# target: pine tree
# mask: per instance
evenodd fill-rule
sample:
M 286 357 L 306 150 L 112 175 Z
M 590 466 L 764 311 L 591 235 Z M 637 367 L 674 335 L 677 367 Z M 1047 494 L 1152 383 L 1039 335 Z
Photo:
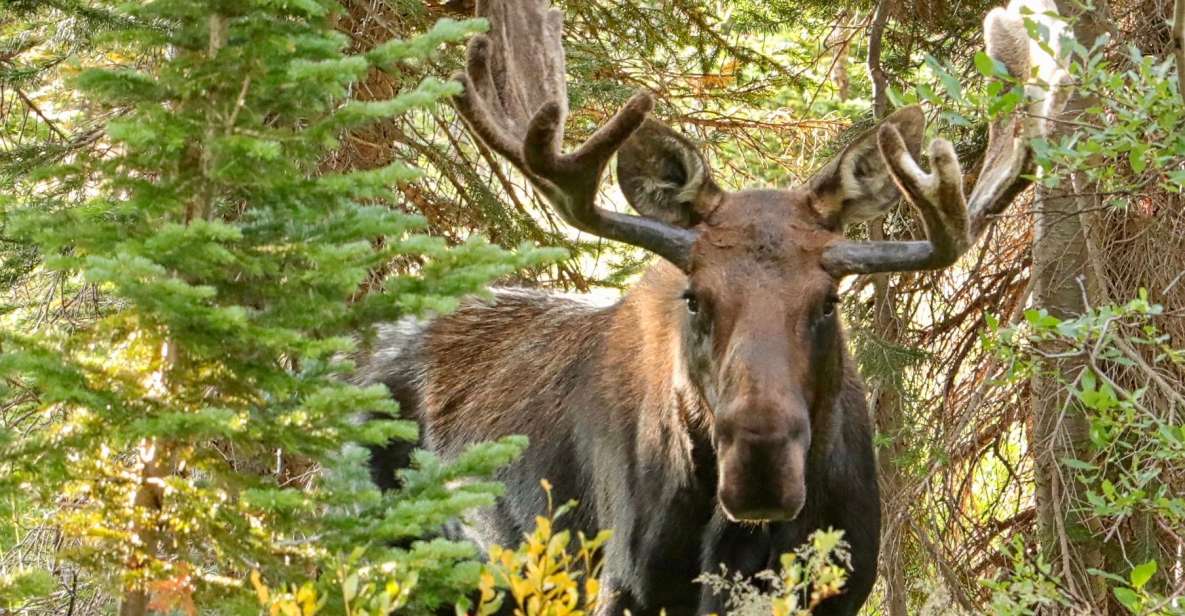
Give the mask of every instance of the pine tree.
M 73 85 L 94 104 L 93 114 L 113 114 L 103 137 L 113 146 L 105 152 L 84 152 L 32 172 L 41 187 L 37 199 L 12 196 L 4 202 L 7 234 L 37 249 L 45 269 L 71 290 L 86 289 L 103 298 L 98 318 L 66 330 L 47 327 L 21 311 L 7 315 L 0 330 L 0 398 L 13 404 L 26 423 L 0 430 L 0 501 L 22 504 L 63 534 L 58 559 L 81 572 L 125 614 L 194 609 L 257 613 L 260 602 L 289 613 L 385 613 L 395 606 L 424 611 L 459 600 L 477 584 L 479 569 L 472 546 L 429 537 L 446 521 L 473 507 L 491 503 L 500 488 L 487 478 L 525 446 L 515 438 L 477 447 L 449 464 L 421 453 L 396 493 L 379 493 L 366 478 L 364 444 L 415 438 L 415 424 L 402 420 L 359 422 L 362 412 L 397 412 L 382 387 L 358 388 L 347 381 L 350 353 L 372 325 L 411 314 L 446 311 L 463 295 L 512 270 L 556 258 L 555 252 L 523 246 L 513 253 L 477 240 L 454 246 L 416 232 L 424 220 L 400 211 L 394 187 L 416 180 L 417 171 L 401 160 L 371 171 L 320 173 L 317 167 L 345 131 L 397 116 L 423 114 L 458 89 L 456 84 L 431 78 L 387 101 L 351 101 L 351 86 L 372 71 L 398 72 L 482 28 L 482 22 L 442 20 L 421 37 L 387 42 L 362 55 L 344 54 L 348 39 L 333 28 L 339 7 L 329 0 L 187 2 L 159 0 L 106 5 L 118 19 L 111 36 L 154 61 L 141 70 L 93 68 L 79 74 Z M 0 579 L 0 594 L 23 584 L 27 594 L 48 591 L 44 572 L 24 571 Z M 64 185 L 86 195 L 81 203 L 44 201 Z M 396 258 L 414 264 L 414 274 L 380 274 Z
M 78 101 L 69 100 L 69 93 L 53 87 L 56 77 L 73 58 L 92 58 L 111 48 L 94 43 L 115 24 L 116 18 L 108 12 L 87 6 L 80 0 L 47 3 L 26 1 L 6 2 L 0 13 L 0 194 L 11 199 L 20 193 L 27 202 L 45 194 L 42 189 L 37 196 L 31 192 L 36 183 L 26 180 L 31 169 L 52 160 L 59 160 L 79 150 L 95 146 L 96 127 L 87 122 L 67 123 L 53 117 L 52 110 L 73 107 Z M 0 217 L 0 290 L 6 291 L 19 284 L 26 283 L 39 260 L 35 247 L 18 241 L 6 232 L 4 220 Z

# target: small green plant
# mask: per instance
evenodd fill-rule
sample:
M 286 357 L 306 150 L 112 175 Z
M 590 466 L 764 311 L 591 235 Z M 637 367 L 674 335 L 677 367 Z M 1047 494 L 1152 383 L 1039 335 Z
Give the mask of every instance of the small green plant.
M 722 566 L 720 573 L 706 573 L 697 578 L 697 582 L 704 584 L 717 594 L 726 593 L 726 613 L 733 616 L 809 616 L 820 603 L 841 593 L 844 589 L 850 569 L 850 548 L 844 540 L 842 530 L 819 530 L 811 535 L 808 541 L 794 551 L 780 557 L 781 572 L 766 570 L 747 578 L 736 572 L 731 573 Z
M 1023 324 L 1001 329 L 993 319 L 986 345 L 1009 366 L 1010 379 L 1023 380 L 1039 373 L 1060 381 L 1067 391 L 1066 413 L 1083 413 L 1089 426 L 1088 447 L 1077 455 L 1059 460 L 1066 473 L 1085 487 L 1082 500 L 1070 503 L 1071 511 L 1087 513 L 1095 526 L 1077 531 L 1122 538 L 1116 530 L 1139 520 L 1163 529 L 1185 528 L 1185 500 L 1179 489 L 1185 482 L 1185 423 L 1185 400 L 1163 375 L 1181 370 L 1185 360 L 1182 350 L 1171 346 L 1152 320 L 1164 311 L 1141 290 L 1138 297 L 1122 305 L 1094 308 L 1075 318 L 1058 318 L 1043 310 L 1027 310 Z M 1024 558 L 1018 541 L 1011 552 L 1013 567 L 1004 580 L 990 583 L 997 614 L 1029 614 L 1033 606 L 1053 601 L 1064 605 L 1068 600 L 1044 561 Z M 1158 568 L 1155 544 L 1124 545 L 1127 555 L 1135 554 L 1139 563 L 1124 577 L 1114 570 L 1090 569 L 1089 573 L 1108 582 L 1116 602 L 1134 615 L 1183 614 L 1173 599 L 1159 595 L 1153 583 Z
M 1112 590 L 1114 596 L 1124 608 L 1133 614 L 1152 616 L 1167 616 L 1171 614 L 1185 614 L 1185 607 L 1152 591 L 1148 585 L 1158 572 L 1158 564 L 1156 560 L 1150 560 L 1134 567 L 1126 578 L 1102 571 L 1094 571 L 1096 575 L 1103 576 L 1115 584 Z
M 1058 577 L 1054 574 L 1050 565 L 1040 554 L 1030 554 L 1020 537 L 1015 537 L 1011 544 L 1000 549 L 1011 565 L 997 579 L 980 581 L 991 593 L 990 612 L 995 616 L 1029 616 L 1037 613 L 1039 608 L 1065 607 L 1069 605 Z

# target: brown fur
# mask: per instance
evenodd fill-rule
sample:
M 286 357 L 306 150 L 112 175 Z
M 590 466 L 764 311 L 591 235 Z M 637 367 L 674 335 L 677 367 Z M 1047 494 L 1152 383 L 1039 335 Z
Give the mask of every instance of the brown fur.
M 472 443 L 523 433 L 532 441 L 523 458 L 500 474 L 509 494 L 493 508 L 464 520 L 464 534 L 482 546 L 516 543 L 546 508 L 538 482 L 548 478 L 558 500 L 582 503 L 568 522 L 586 535 L 612 528 L 616 535 L 606 548 L 603 609 L 607 613 L 703 613 L 722 610 L 724 598 L 696 590 L 695 577 L 724 565 L 743 575 L 778 566 L 778 556 L 802 543 L 814 529 L 843 528 L 852 545 L 854 570 L 845 594 L 820 606 L 817 614 L 855 614 L 874 580 L 879 532 L 879 506 L 870 425 L 859 380 L 851 368 L 834 308 L 837 279 L 823 265 L 845 219 L 882 209 L 897 197 L 871 131 L 862 135 L 803 189 L 726 192 L 715 185 L 705 161 L 688 140 L 649 120 L 618 151 L 618 178 L 626 198 L 645 218 L 626 222 L 630 229 L 657 223 L 686 226 L 681 234 L 665 229 L 661 235 L 691 240 L 683 257 L 654 265 L 620 303 L 604 307 L 531 291 L 501 291 L 491 300 L 473 300 L 417 330 L 409 326 L 381 329 L 375 352 L 359 372 L 362 381 L 386 383 L 405 411 L 421 422 L 423 446 L 450 457 Z M 376 453 L 373 468 L 379 485 L 393 486 L 395 469 L 408 463 L 408 448 L 395 445 Z M 920 140 L 920 114 L 913 110 L 892 116 L 905 135 Z M 604 213 L 603 223 L 627 220 Z
M 879 523 L 871 433 L 860 383 L 847 360 L 838 323 L 818 317 L 819 306 L 835 291 L 835 281 L 820 265 L 820 255 L 835 235 L 813 208 L 806 192 L 750 191 L 726 195 L 701 226 L 689 275 L 661 261 L 618 303 L 606 307 L 532 291 L 501 290 L 490 300 L 470 300 L 454 313 L 434 319 L 419 332 L 378 338 L 378 346 L 405 348 L 361 369 L 368 379 L 384 382 L 423 426 L 423 445 L 449 457 L 473 443 L 511 434 L 526 434 L 532 442 L 523 459 L 502 472 L 509 494 L 493 509 L 466 519 L 466 535 L 481 545 L 514 543 L 546 508 L 537 482 L 546 477 L 555 487 L 555 499 L 581 502 L 569 524 L 587 534 L 609 527 L 616 533 L 606 553 L 606 606 L 616 611 L 687 613 L 720 608 L 720 598 L 698 591 L 690 580 L 720 564 L 748 574 L 775 565 L 777 555 L 798 545 L 814 529 L 829 526 L 846 529 L 857 553 L 852 589 L 842 601 L 827 603 L 821 613 L 849 613 L 861 604 L 873 579 Z M 720 440 L 718 421 L 724 420 L 758 434 L 780 435 L 795 420 L 806 428 L 800 458 L 785 459 L 798 469 L 797 479 L 768 475 L 770 483 L 747 487 L 746 499 L 754 492 L 803 489 L 806 499 L 792 520 L 762 525 L 732 522 L 716 501 L 729 482 L 728 473 L 762 476 L 775 468 Z M 694 287 L 713 311 L 710 348 L 697 355 L 694 328 L 683 293 Z M 741 451 L 740 472 L 721 461 L 727 451 Z M 781 400 L 801 399 L 802 407 L 782 407 Z M 795 484 L 777 489 L 777 481 Z

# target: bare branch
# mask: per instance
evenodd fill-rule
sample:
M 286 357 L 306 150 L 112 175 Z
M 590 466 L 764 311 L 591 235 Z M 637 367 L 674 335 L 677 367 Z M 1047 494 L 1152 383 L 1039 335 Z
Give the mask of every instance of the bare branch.
M 1178 78 L 1178 85 L 1179 93 L 1185 101 L 1185 0 L 1176 0 L 1174 6 L 1172 32 L 1172 42 Z
M 881 62 L 881 56 L 884 33 L 893 4 L 893 0 L 879 0 L 869 33 L 868 59 L 867 63 L 869 75 L 873 85 L 873 109 L 874 117 L 881 118 L 886 114 L 888 102 L 887 91 L 888 87 L 887 78 Z

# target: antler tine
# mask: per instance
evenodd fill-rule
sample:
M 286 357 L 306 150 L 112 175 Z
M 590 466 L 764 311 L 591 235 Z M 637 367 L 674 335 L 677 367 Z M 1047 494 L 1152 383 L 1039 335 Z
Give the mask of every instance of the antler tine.
M 1048 120 L 1061 111 L 1070 92 L 1067 73 L 1057 65 L 1056 59 L 1028 38 L 1021 6 L 1031 9 L 1038 20 L 1048 13 L 1056 14 L 1055 6 L 1044 0 L 1025 2 L 1013 0 L 1007 9 L 994 8 L 985 19 L 986 47 L 989 55 L 1003 63 L 1012 76 L 1026 78 L 1036 64 L 1037 79 L 1026 85 L 1026 92 L 1033 101 L 1026 117 L 1010 116 L 1001 117 L 989 125 L 989 143 L 981 176 L 969 198 L 972 238 L 978 238 L 993 217 L 1001 213 L 1028 184 L 1021 176 L 1032 171 L 1032 150 L 1026 146 L 1029 139 L 1048 134 Z M 1051 35 L 1051 45 L 1057 54 L 1066 24 L 1056 19 L 1043 19 Z
M 584 231 L 645 248 L 685 269 L 696 233 L 650 219 L 603 210 L 596 205 L 597 193 L 604 169 L 611 157 L 644 121 L 653 104 L 650 95 L 639 92 L 575 151 L 565 154 L 561 151 L 567 107 L 564 55 L 562 45 L 563 14 L 543 1 L 493 1 L 480 2 L 477 13 L 487 18 L 492 26 L 489 35 L 475 37 L 468 48 L 467 72 L 454 76 L 464 87 L 455 100 L 458 110 L 479 139 L 515 165 L 568 223 Z
M 495 91 L 488 63 L 490 40 L 480 35 L 471 40 L 467 50 L 467 73 L 459 72 L 452 77 L 462 84 L 462 92 L 453 99 L 460 114 L 482 142 L 520 168 L 524 167 L 520 147 L 515 135 L 515 126 L 504 126 L 497 118 L 508 118 Z M 490 106 L 496 107 L 491 111 Z
M 454 78 L 462 83 L 463 92 L 454 99 L 460 112 L 480 139 L 497 152 L 525 171 L 522 142 L 537 111 L 546 103 L 560 103 L 561 109 L 560 126 L 565 115 L 567 98 L 562 45 L 562 13 L 548 7 L 546 2 L 534 1 L 508 3 L 483 1 L 478 4 L 477 14 L 487 18 L 492 27 L 488 34 L 475 36 L 468 45 L 466 71 L 455 74 Z M 516 44 L 518 38 L 526 35 L 535 36 L 535 45 Z
M 1068 95 L 1066 74 L 1057 65 L 1056 60 L 1028 39 L 1021 8 L 1031 9 L 1034 19 L 1044 19 L 1055 36 L 1051 42 L 1056 50 L 1063 27 L 1059 21 L 1045 18 L 1057 12 L 1048 0 L 1012 0 L 1007 9 L 993 8 L 984 21 L 987 55 L 1001 62 L 1012 76 L 1027 81 L 1036 65 L 1036 80 L 1025 87 L 1033 102 L 1027 113 L 1014 113 L 995 119 L 989 126 L 989 139 L 983 170 L 968 199 L 964 193 L 961 168 L 950 142 L 937 138 L 930 144 L 931 173 L 924 172 L 909 152 L 897 128 L 887 123 L 878 132 L 879 149 L 896 184 L 923 220 L 928 240 L 924 241 L 862 243 L 842 241 L 828 247 L 823 263 L 834 275 L 937 269 L 951 265 L 980 237 L 993 217 L 1003 212 L 1027 185 L 1034 165 L 1029 140 L 1048 133 L 1046 119 L 1059 112 Z

